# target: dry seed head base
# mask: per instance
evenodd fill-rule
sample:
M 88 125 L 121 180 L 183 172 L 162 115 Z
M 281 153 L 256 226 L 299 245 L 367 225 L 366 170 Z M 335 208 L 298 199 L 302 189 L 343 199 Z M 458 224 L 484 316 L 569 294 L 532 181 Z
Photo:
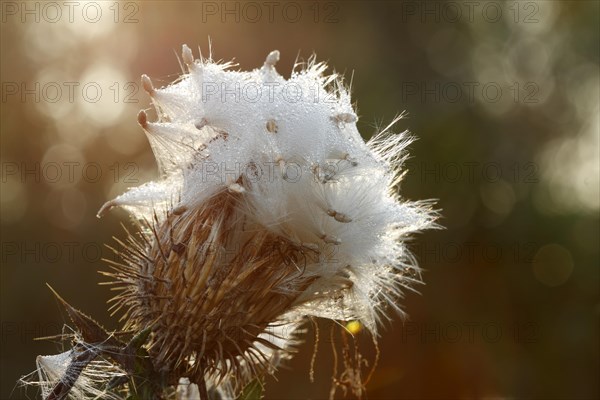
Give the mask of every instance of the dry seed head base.
M 310 60 L 305 64 L 295 64 L 291 77 L 286 80 L 274 69 L 280 53 L 272 51 L 261 68 L 248 72 L 232 70 L 233 64 L 213 62 L 212 57 L 195 60 L 189 47 L 183 46 L 182 59 L 188 70 L 171 86 L 159 89 L 144 75 L 141 83 L 151 97 L 158 120 L 152 123 L 143 110 L 137 118 L 147 135 L 161 172 L 161 179 L 133 189 L 104 205 L 99 214 L 114 206 L 125 207 L 142 226 L 140 236 L 130 236 L 124 264 L 117 264 L 110 274 L 121 292 L 114 300 L 114 309 L 122 311 L 126 329 L 140 330 L 151 326 L 150 352 L 155 368 L 170 378 L 173 385 L 183 376 L 194 383 L 216 387 L 227 396 L 233 396 L 254 377 L 273 372 L 280 360 L 288 356 L 298 336 L 298 327 L 308 317 L 359 321 L 376 337 L 378 324 L 390 308 L 397 309 L 402 290 L 418 280 L 418 269 L 404 245 L 411 233 L 434 226 L 435 215 L 428 202 L 405 202 L 397 194 L 405 148 L 410 141 L 406 134 L 393 134 L 386 128 L 365 144 L 356 127 L 357 116 L 339 75 L 323 75 L 327 65 Z

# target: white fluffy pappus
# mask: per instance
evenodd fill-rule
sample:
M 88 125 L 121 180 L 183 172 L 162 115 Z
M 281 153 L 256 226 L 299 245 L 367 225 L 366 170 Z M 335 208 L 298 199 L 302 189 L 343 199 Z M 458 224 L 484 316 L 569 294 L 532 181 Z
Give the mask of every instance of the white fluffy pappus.
M 399 310 L 398 301 L 404 288 L 419 280 L 418 267 L 405 246 L 411 234 L 435 226 L 431 202 L 407 202 L 398 197 L 397 188 L 410 136 L 390 133 L 391 124 L 365 144 L 356 126 L 357 118 L 348 90 L 338 75 L 324 75 L 327 66 L 311 58 L 305 65 L 297 64 L 287 81 L 274 69 L 280 52 L 272 51 L 261 68 L 246 72 L 232 70 L 233 64 L 213 62 L 211 58 L 194 60 L 191 50 L 184 44 L 182 58 L 189 71 L 168 87 L 155 88 L 147 76 L 142 76 L 142 85 L 151 97 L 159 120 L 151 123 L 143 110 L 137 120 L 146 132 L 161 173 L 161 179 L 132 189 L 104 205 L 99 214 L 115 206 L 125 207 L 142 225 L 141 240 L 130 240 L 133 249 L 124 256 L 126 262 L 110 274 L 122 292 L 115 300 L 115 309 L 123 308 L 126 329 L 152 328 L 150 351 L 159 370 L 172 377 L 175 385 L 181 376 L 200 386 L 230 387 L 227 396 L 233 396 L 255 376 L 273 372 L 295 338 L 302 320 L 310 316 L 344 321 L 359 320 L 375 337 L 380 320 L 390 307 Z
M 124 399 L 123 393 L 113 392 L 106 389 L 107 383 L 116 378 L 123 376 L 124 372 L 107 360 L 99 359 L 89 362 L 85 360 L 78 361 L 78 357 L 82 355 L 81 349 L 74 348 L 59 354 L 36 357 L 36 371 L 21 378 L 19 382 L 22 386 L 33 386 L 39 388 L 43 399 L 61 398 L 80 399 L 96 399 L 119 400 Z M 67 394 L 56 390 L 57 382 L 74 382 Z M 92 346 L 88 347 L 93 350 Z

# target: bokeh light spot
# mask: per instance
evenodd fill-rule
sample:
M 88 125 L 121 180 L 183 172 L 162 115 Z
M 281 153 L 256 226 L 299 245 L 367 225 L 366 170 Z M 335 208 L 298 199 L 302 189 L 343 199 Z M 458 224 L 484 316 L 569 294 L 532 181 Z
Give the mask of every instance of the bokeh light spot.
M 565 283 L 569 278 L 574 268 L 573 260 L 570 252 L 563 246 L 556 244 L 548 244 L 539 249 L 533 259 L 533 271 L 536 279 L 545 285 L 551 287 L 559 286 Z

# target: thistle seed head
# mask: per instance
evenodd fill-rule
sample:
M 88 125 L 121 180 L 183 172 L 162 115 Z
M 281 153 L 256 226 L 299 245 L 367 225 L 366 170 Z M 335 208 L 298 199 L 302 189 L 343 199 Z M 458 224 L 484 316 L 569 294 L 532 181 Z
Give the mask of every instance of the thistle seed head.
M 111 275 L 122 292 L 115 298 L 114 308 L 122 310 L 126 330 L 151 329 L 149 352 L 155 366 L 174 386 L 184 376 L 192 383 L 230 389 L 230 396 L 255 377 L 272 372 L 297 339 L 298 328 L 306 316 L 358 321 L 376 336 L 378 323 L 390 305 L 399 310 L 397 303 L 403 289 L 418 280 L 404 271 L 417 268 L 404 243 L 411 233 L 434 226 L 435 215 L 428 202 L 404 202 L 396 192 L 405 147 L 412 141 L 406 134 L 391 134 L 388 127 L 365 144 L 356 128 L 357 116 L 347 91 L 337 74 L 325 76 L 326 65 L 311 59 L 304 65 L 297 64 L 288 81 L 275 70 L 280 52 L 272 51 L 261 68 L 248 72 L 232 71 L 233 63 L 214 63 L 211 58 L 194 60 L 191 50 L 184 45 L 182 57 L 189 70 L 177 82 L 164 88 L 156 88 L 145 74 L 141 83 L 151 97 L 159 120 L 151 123 L 144 111 L 137 117 L 149 140 L 161 171 L 161 179 L 135 188 L 107 203 L 100 213 L 114 206 L 125 207 L 142 226 L 140 236 L 130 236 L 123 264 L 116 264 Z

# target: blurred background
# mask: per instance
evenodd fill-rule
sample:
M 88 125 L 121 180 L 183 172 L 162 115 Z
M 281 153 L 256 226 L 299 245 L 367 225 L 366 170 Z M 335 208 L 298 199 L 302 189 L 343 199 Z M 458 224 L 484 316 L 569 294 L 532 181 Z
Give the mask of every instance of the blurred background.
M 103 203 L 130 188 L 157 177 L 157 168 L 145 136 L 136 123 L 137 110 L 149 107 L 149 99 L 140 87 L 139 76 L 146 72 L 158 87 L 172 82 L 182 70 L 177 58 L 184 43 L 207 54 L 211 39 L 214 59 L 235 60 L 243 70 L 259 67 L 270 50 L 282 51 L 277 70 L 288 77 L 296 57 L 304 60 L 314 53 L 349 80 L 353 74 L 353 97 L 358 107 L 360 131 L 366 139 L 404 110 L 408 115 L 396 125 L 398 131 L 408 129 L 416 136 L 401 191 L 410 200 L 437 198 L 445 230 L 424 233 L 410 244 L 425 272 L 420 294 L 408 293 L 404 302 L 407 319 L 397 317 L 382 330 L 379 365 L 368 386 L 370 399 L 456 399 L 501 398 L 590 399 L 599 397 L 599 64 L 599 3 L 595 1 L 384 2 L 370 1 L 318 2 L 218 2 L 184 1 L 48 3 L 2 1 L 1 28 L 1 342 L 1 399 L 35 395 L 15 386 L 18 378 L 35 370 L 36 355 L 57 353 L 62 346 L 52 341 L 33 341 L 36 337 L 58 334 L 67 320 L 45 283 L 52 285 L 65 298 L 112 330 L 119 326 L 104 305 L 112 295 L 96 271 L 106 269 L 101 257 L 113 257 L 103 245 L 125 235 L 120 225 L 128 221 L 124 211 L 111 212 L 100 220 L 95 215 Z M 299 354 L 267 386 L 267 399 L 319 399 L 328 397 L 333 366 L 326 322 L 322 324 L 313 384 L 308 373 L 315 337 L 311 326 Z M 375 353 L 368 336 L 359 333 L 359 342 L 371 362 Z

